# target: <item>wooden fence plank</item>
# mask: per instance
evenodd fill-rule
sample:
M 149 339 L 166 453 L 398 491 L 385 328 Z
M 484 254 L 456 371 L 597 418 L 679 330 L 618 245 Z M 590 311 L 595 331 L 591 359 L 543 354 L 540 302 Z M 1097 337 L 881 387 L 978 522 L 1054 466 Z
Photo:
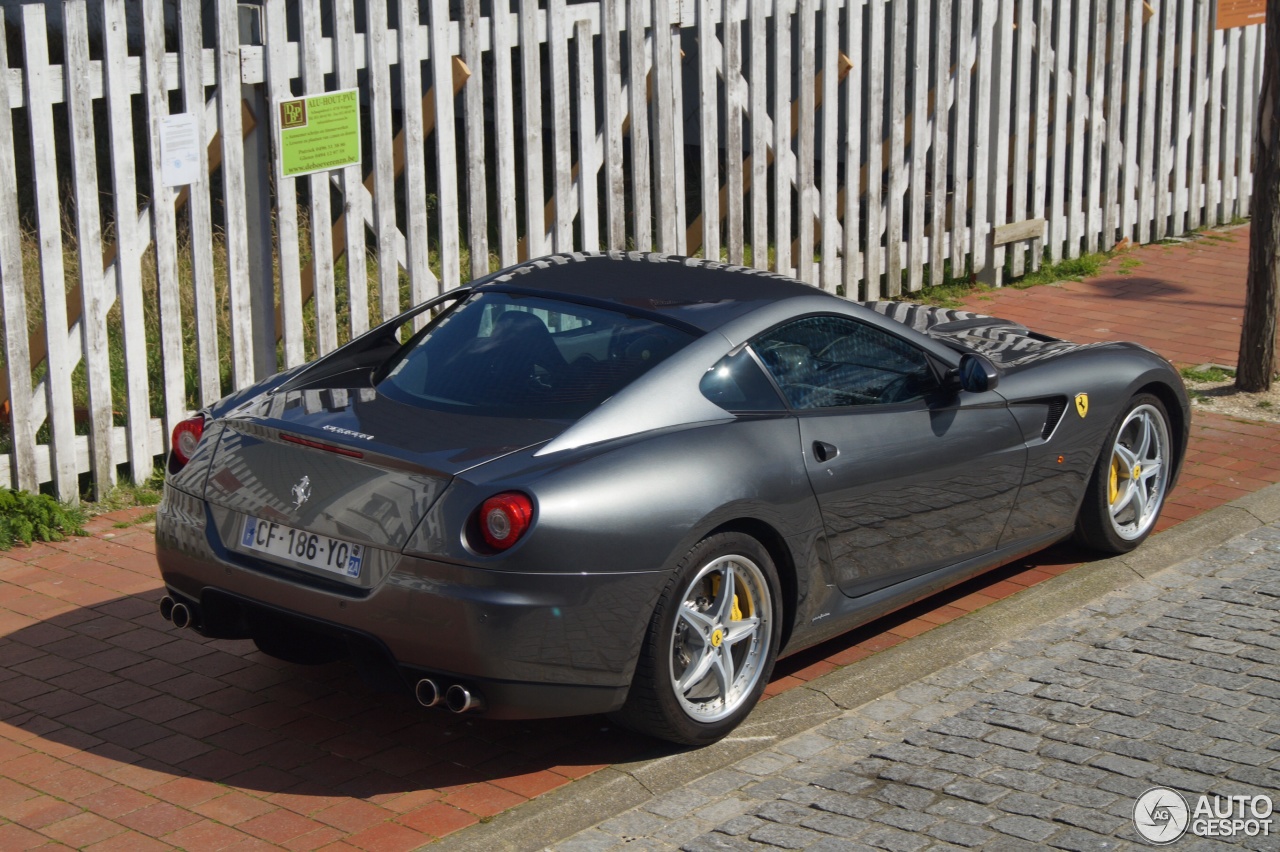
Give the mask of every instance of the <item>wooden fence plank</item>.
M 199 380 L 198 399 L 201 404 L 210 404 L 222 396 L 218 333 L 219 306 L 217 302 L 213 256 L 213 232 L 209 183 L 208 133 L 205 120 L 206 102 L 203 74 L 204 68 L 203 34 L 200 8 L 188 3 L 179 6 L 180 63 L 183 108 L 195 123 L 198 180 L 186 187 L 190 253 L 192 268 L 192 306 L 195 329 L 195 347 Z
M 1139 105 L 1142 98 L 1143 0 L 1123 0 L 1122 4 L 1126 7 L 1126 71 L 1124 81 L 1124 117 L 1122 177 L 1120 226 L 1122 237 L 1136 240 L 1139 215 L 1138 192 L 1138 166 L 1141 137 L 1139 123 Z
M 1008 138 L 1011 125 L 1012 79 L 1008 73 L 997 73 L 993 87 L 994 97 L 991 110 L 990 135 L 992 142 L 990 152 L 991 168 L 989 182 L 990 198 L 988 208 L 992 232 L 985 238 L 990 239 L 994 236 L 994 230 L 1008 223 L 1009 147 L 1004 141 Z M 999 0 L 998 16 L 995 21 L 992 57 L 998 70 L 1012 68 L 1013 48 L 1017 33 L 1014 24 L 1014 0 Z M 985 284 L 1002 286 L 1005 248 L 993 244 L 990 263 L 983 278 Z
M 1052 106 L 1049 97 L 1050 85 L 1053 63 L 1052 52 L 1053 6 L 1052 0 L 1036 0 L 1034 5 L 1036 18 L 1036 55 L 1034 61 L 1036 87 L 1034 96 L 1032 132 L 1032 189 L 1030 217 L 1034 219 L 1044 219 L 1046 214 L 1046 183 L 1051 153 L 1049 146 L 1049 117 Z M 1031 270 L 1039 270 L 1044 253 L 1044 237 L 1031 243 L 1030 262 Z
M 367 252 L 365 234 L 365 221 L 372 217 L 363 194 L 358 191 L 363 185 L 362 165 L 357 164 L 341 169 L 340 182 L 345 210 L 344 227 L 346 254 L 346 278 L 350 332 L 352 338 L 369 329 Z M 353 0 L 334 0 L 334 64 L 338 89 L 354 88 L 357 84 L 357 54 Z
M 163 185 L 161 163 L 160 124 L 168 114 L 165 50 L 164 14 L 162 0 L 143 0 L 144 39 L 143 77 L 146 93 L 146 109 L 150 132 L 151 181 L 153 200 L 151 205 L 161 334 L 160 345 L 163 359 L 165 431 L 169 435 L 178 422 L 187 416 L 188 408 L 185 392 L 184 356 L 182 337 L 182 317 L 178 278 L 176 220 L 174 206 L 175 190 Z
M 1088 121 L 1084 173 L 1087 179 L 1083 224 L 1086 251 L 1094 254 L 1098 249 L 1101 230 L 1103 151 L 1105 136 L 1105 77 L 1107 61 L 1107 52 L 1104 35 L 1107 0 L 1093 0 L 1093 6 L 1089 16 L 1089 52 L 1087 110 Z
M 233 383 L 236 389 L 247 386 L 254 382 L 254 353 L 248 260 L 247 214 L 244 158 L 238 15 L 236 0 L 219 0 L 217 8 L 217 41 L 218 117 L 223 150 L 221 171 L 228 278 L 228 305 Z
M 973 224 L 970 237 L 971 274 L 976 277 L 983 273 L 989 263 L 988 244 L 990 233 L 990 221 L 988 217 L 990 194 L 989 188 L 991 168 L 991 91 L 994 71 L 999 72 L 993 52 L 995 21 L 999 0 L 979 0 L 980 5 L 977 11 L 978 30 L 976 55 L 977 79 L 972 95 L 975 104 L 973 130 L 972 160 L 973 164 L 973 195 L 971 203 Z
M 451 90 L 453 72 L 449 0 L 432 0 L 430 7 L 430 56 L 433 86 L 439 95 L 435 99 L 437 133 L 433 134 L 436 145 L 437 198 L 440 268 L 439 282 L 427 268 L 424 296 L 434 295 L 440 291 L 460 285 L 459 208 L 456 143 L 455 133 L 445 131 L 455 127 L 454 98 L 443 95 Z
M 867 129 L 867 213 L 864 264 L 864 297 L 869 300 L 879 299 L 882 293 L 881 276 L 884 268 L 882 243 L 884 228 L 883 191 L 883 143 L 885 79 L 885 3 L 871 1 L 869 8 L 867 69 L 868 75 L 866 123 Z
M 741 265 L 744 259 L 744 195 L 742 161 L 743 153 L 743 136 L 741 78 L 741 22 L 733 3 L 726 0 L 723 19 L 724 45 L 724 73 L 726 121 L 725 154 L 726 185 L 728 189 L 726 209 L 726 240 L 729 264 Z
M 947 183 L 949 158 L 950 120 L 949 109 L 952 72 L 952 5 L 950 0 L 939 0 L 935 26 L 936 36 L 936 54 L 933 67 L 933 87 L 934 95 L 930 159 L 932 179 L 929 240 L 930 258 L 929 281 L 931 285 L 942 284 L 949 242 L 947 238 Z
M 553 229 L 553 249 L 557 252 L 573 251 L 573 213 L 576 203 L 572 199 L 572 172 L 570 126 L 568 39 L 566 6 L 564 0 L 549 0 L 547 11 L 547 40 L 550 57 L 552 137 L 555 213 Z
M 1155 69 L 1160 26 L 1154 16 L 1143 28 L 1143 86 L 1141 123 L 1142 135 L 1138 174 L 1139 193 L 1138 214 L 1138 242 L 1149 242 L 1154 214 L 1154 198 L 1156 183 L 1153 176 L 1155 166 L 1157 79 Z
M 953 275 L 959 277 L 964 271 L 965 259 L 969 252 L 969 229 L 967 219 L 969 204 L 969 164 L 972 102 L 971 91 L 973 81 L 976 43 L 973 27 L 974 3 L 962 1 L 954 4 L 956 12 L 955 42 L 956 46 L 954 114 L 954 169 L 950 255 Z
M 628 74 L 630 109 L 631 172 L 632 176 L 633 240 L 637 250 L 650 251 L 653 245 L 652 222 L 652 202 L 647 81 L 649 61 L 646 48 L 645 23 L 646 0 L 628 0 Z
M 822 74 L 822 121 L 820 214 L 821 254 L 820 283 L 824 290 L 835 294 L 841 282 L 840 261 L 841 243 L 835 225 L 839 220 L 838 139 L 840 102 L 838 96 L 839 74 L 839 23 L 837 2 L 827 0 L 823 3 Z M 758 178 L 761 186 L 767 184 L 762 173 Z
M 718 20 L 718 12 L 721 5 L 717 0 L 698 0 L 698 49 L 700 116 L 700 174 L 702 238 L 702 257 L 718 261 L 720 254 L 719 163 L 719 151 L 717 122 L 719 95 L 714 53 L 710 47 Z M 606 9 L 612 9 L 616 0 L 605 0 Z
M 1067 230 L 1068 235 L 1067 256 L 1072 258 L 1079 257 L 1088 219 L 1087 189 L 1086 130 L 1088 125 L 1089 109 L 1087 98 L 1089 43 L 1089 32 L 1093 18 L 1090 12 L 1090 0 L 1075 0 L 1078 8 L 1074 16 L 1075 35 L 1072 68 L 1070 167 L 1070 188 Z
M 296 178 L 282 176 L 283 154 L 279 147 L 280 131 L 280 113 L 278 105 L 292 98 L 287 52 L 288 46 L 284 4 L 267 4 L 264 8 L 265 19 L 269 107 L 276 193 L 275 220 L 279 282 L 279 310 L 282 322 L 284 365 L 286 369 L 304 363 L 306 359 L 301 291 L 301 271 L 297 206 Z
M 1205 187 L 1204 152 L 1209 74 L 1210 75 L 1208 47 L 1210 32 L 1208 3 L 1195 3 L 1194 8 L 1195 21 L 1192 28 L 1194 45 L 1192 76 L 1190 162 L 1188 211 L 1187 228 L 1193 230 L 1200 228 L 1205 220 L 1205 206 L 1207 202 Z
M 464 121 L 467 168 L 465 173 L 467 222 L 468 226 L 469 278 L 473 280 L 489 273 L 488 219 L 488 184 L 486 170 L 485 111 L 483 56 L 481 49 L 480 28 L 482 20 L 480 0 L 464 0 L 460 25 L 462 36 L 461 54 L 472 75 L 464 91 Z
M 845 111 L 846 117 L 844 159 L 846 166 L 846 189 L 844 194 L 843 293 L 848 298 L 855 299 L 859 297 L 859 280 L 861 275 L 860 224 L 863 193 L 862 174 L 861 124 L 859 117 L 863 115 L 862 88 L 865 69 L 861 64 L 856 64 L 845 81 Z M 846 4 L 846 38 L 845 53 L 850 57 L 863 55 L 863 3 L 853 0 Z M 775 158 L 780 172 L 781 158 Z
M 604 156 L 606 215 L 605 221 L 606 245 L 609 250 L 623 250 L 626 244 L 625 221 L 626 205 L 622 133 L 627 111 L 622 88 L 622 76 L 620 32 L 623 26 L 621 5 L 624 0 L 602 0 L 602 25 L 601 42 L 602 64 L 604 72 L 603 123 L 605 139 Z M 706 51 L 699 50 L 700 62 Z M 711 79 L 714 85 L 714 68 Z
M 1220 153 L 1221 175 L 1222 222 L 1230 222 L 1237 214 L 1237 181 L 1236 158 L 1239 137 L 1238 133 L 1241 97 L 1239 89 L 1240 73 L 1241 28 L 1232 28 L 1228 33 L 1225 68 L 1225 81 L 1226 95 L 1222 110 L 1225 116 L 1222 126 L 1222 140 Z
M 22 259 L 21 233 L 19 227 L 0 228 L 0 295 L 3 319 L 6 367 L 10 376 L 8 413 L 10 422 L 11 487 L 35 493 L 39 485 L 36 468 L 36 431 L 38 426 L 33 417 L 31 390 L 31 363 L 28 339 L 28 316 Z M 15 161 L 10 92 L 8 84 L 0 85 L 0 208 L 17 210 L 17 165 Z M 7 46 L 8 41 L 4 18 L 0 15 L 0 80 L 7 81 L 9 77 Z
M 1122 202 L 1119 195 L 1122 152 L 1120 143 L 1123 83 L 1125 19 L 1124 0 L 1111 0 L 1111 8 L 1107 10 L 1107 3 L 1103 1 L 1099 16 L 1102 27 L 1100 31 L 1107 46 L 1107 72 L 1104 97 L 1105 120 L 1104 161 L 1098 165 L 1102 171 L 1102 186 L 1101 247 L 1108 252 L 1116 245 Z
M 574 37 L 577 50 L 578 114 L 578 165 L 580 249 L 584 251 L 598 251 L 600 247 L 598 216 L 598 179 L 600 159 L 596 146 L 595 86 L 594 50 L 590 20 L 580 19 L 574 22 Z
M 499 96 L 491 100 L 494 117 L 494 141 L 497 182 L 496 204 L 499 265 L 503 268 L 519 262 L 518 246 L 519 238 L 517 220 L 518 199 L 515 166 L 516 134 L 512 98 Z M 492 57 L 494 70 L 493 89 L 495 93 L 514 93 L 511 54 L 515 41 L 510 15 L 504 10 L 491 16 Z M 611 4 L 617 0 L 606 0 Z
M 905 221 L 904 194 L 906 190 L 905 133 L 907 78 L 906 70 L 910 60 L 907 53 L 910 0 L 891 0 L 892 20 L 889 65 L 892 71 L 889 99 L 890 138 L 886 249 L 887 254 L 885 292 L 888 296 L 897 296 L 901 294 L 903 262 L 902 249 Z
M 150 436 L 149 382 L 145 317 L 144 313 L 136 188 L 137 183 L 134 156 L 133 116 L 128 81 L 124 0 L 104 0 L 103 83 L 111 148 L 112 197 L 116 243 L 115 247 L 114 282 L 120 300 L 121 334 L 125 374 L 127 449 L 131 480 L 140 484 L 152 475 L 154 457 Z
M 380 316 L 383 321 L 400 313 L 399 276 L 396 249 L 395 185 L 393 159 L 393 137 L 391 123 L 391 78 L 387 41 L 389 37 L 385 4 L 376 3 L 366 4 L 366 66 L 371 112 L 370 122 L 374 183 L 372 204 L 377 253 Z M 358 192 L 360 188 L 352 187 L 347 190 Z
M 1073 7 L 1070 2 L 1055 2 L 1053 93 L 1052 159 L 1049 195 L 1048 236 L 1050 261 L 1056 264 L 1062 260 L 1069 233 L 1069 216 L 1067 212 L 1067 171 L 1070 160 L 1069 140 L 1067 131 L 1072 113 L 1072 99 L 1071 58 Z
M 426 189 L 427 169 L 425 152 L 426 136 L 422 111 L 408 106 L 420 103 L 423 95 L 422 66 L 424 58 L 418 40 L 421 24 L 421 8 L 417 0 L 398 0 L 397 56 L 402 103 L 407 107 L 400 109 L 401 127 L 397 138 L 403 140 L 403 181 L 406 261 L 409 280 L 410 306 L 418 304 L 435 295 L 438 288 L 429 267 L 429 232 Z M 443 220 L 446 210 L 443 186 L 438 186 L 436 210 L 441 219 L 440 260 L 443 277 L 444 253 L 443 241 L 445 233 Z M 437 21 L 432 17 L 430 56 L 434 70 L 439 41 L 435 40 Z M 425 324 L 428 317 L 420 314 L 415 327 Z M 433 82 L 437 91 L 443 90 L 433 70 Z M 437 125 L 452 128 L 452 121 L 443 124 L 437 114 Z M 437 98 L 437 108 L 442 100 L 452 105 L 452 98 Z M 437 141 L 446 135 L 453 141 L 453 134 L 434 134 Z M 450 231 L 456 241 L 457 227 Z
M 1026 217 L 1028 172 L 1030 163 L 1029 139 L 1031 130 L 1031 57 L 1033 40 L 1035 33 L 1031 0 L 1017 0 L 1015 7 L 1016 27 L 1012 46 L 1015 59 L 1009 70 L 1015 75 L 1012 90 L 1012 115 L 1010 125 L 1012 132 L 1011 173 L 1007 221 L 1020 222 Z M 1021 276 L 1025 269 L 1025 246 L 1017 243 L 1007 250 L 1011 256 L 1009 264 L 1011 275 L 1016 278 Z
M 798 226 L 799 246 L 796 262 L 798 278 L 806 283 L 817 285 L 814 267 L 814 221 L 807 202 L 810 189 L 814 184 L 815 128 L 809 117 L 815 114 L 816 33 L 814 8 L 811 3 L 800 0 L 797 11 L 798 24 L 799 102 L 799 114 L 802 118 L 797 149 L 797 188 L 800 201 Z
M 76 248 L 82 307 L 82 328 L 86 353 L 108 353 L 110 349 L 107 331 L 107 302 L 101 265 L 102 251 L 101 217 L 98 199 L 96 142 L 89 85 L 90 69 L 88 20 L 85 0 L 70 0 L 64 4 L 64 36 L 67 111 L 76 213 Z M 92 476 L 94 499 L 101 499 L 116 483 L 115 465 L 112 453 L 113 410 L 109 357 L 85 358 L 89 428 L 90 472 Z
M 675 162 L 679 152 L 675 132 L 675 118 L 672 108 L 674 97 L 672 76 L 673 72 L 672 46 L 670 29 L 671 11 L 668 0 L 652 0 L 651 7 L 652 42 L 654 50 L 653 67 L 653 96 L 657 108 L 653 111 L 654 131 L 654 170 L 658 241 L 659 252 L 675 253 L 677 249 L 677 235 L 683 228 L 683 223 L 679 221 Z
M 522 92 L 522 124 L 524 135 L 525 231 L 526 235 L 527 257 L 537 257 L 548 253 L 544 217 L 545 192 L 543 172 L 541 53 L 539 45 L 540 13 L 536 4 L 522 3 L 519 7 Z
M 52 103 L 44 6 L 26 5 L 21 10 L 27 113 L 31 138 L 40 263 L 46 339 L 48 343 L 46 385 L 55 491 L 60 500 L 78 501 L 78 488 L 71 386 L 72 359 L 68 349 L 62 237 L 55 149 L 42 141 L 53 138 Z
M 316 331 L 315 354 L 322 355 L 332 351 L 338 344 L 332 232 L 332 216 L 329 172 L 320 172 L 308 176 L 310 253 L 311 257 L 311 291 L 314 295 Z M 320 0 L 304 0 L 300 4 L 301 41 L 299 53 L 302 67 L 302 93 L 317 94 L 325 91 L 321 46 L 322 42 Z
M 1154 240 L 1161 240 L 1168 234 L 1171 212 L 1170 180 L 1173 170 L 1174 143 L 1172 137 L 1174 103 L 1173 99 L 1174 61 L 1177 46 L 1176 33 L 1176 0 L 1161 0 L 1160 13 L 1160 54 L 1159 76 L 1157 142 L 1156 148 L 1154 202 Z
M 769 186 L 767 176 L 769 158 L 767 93 L 769 60 L 767 56 L 766 39 L 768 2 L 754 2 L 749 4 L 750 55 L 749 100 L 751 139 L 751 226 L 752 266 L 758 269 L 769 268 L 768 203 Z
M 1192 4 L 1191 0 L 1179 0 L 1177 7 L 1177 51 L 1175 59 L 1177 71 L 1172 127 L 1174 151 L 1173 160 L 1173 175 L 1171 212 L 1173 217 L 1171 227 L 1175 235 L 1185 232 L 1189 201 L 1187 183 L 1189 138 L 1191 131 L 1190 79 L 1192 70 L 1191 52 L 1192 40 L 1190 28 L 1191 24 Z
M 1244 218 L 1250 215 L 1251 177 L 1251 165 L 1254 145 L 1253 132 L 1254 115 L 1257 109 L 1254 80 L 1256 60 L 1259 52 L 1258 43 L 1261 26 L 1242 27 L 1241 50 L 1239 65 L 1241 78 L 1238 91 L 1238 126 L 1236 160 L 1237 187 L 1234 217 Z
M 918 292 L 923 285 L 925 206 L 927 183 L 927 153 L 930 137 L 927 127 L 930 72 L 930 39 L 932 32 L 930 21 L 930 7 L 933 0 L 915 0 L 915 37 L 909 58 L 904 58 L 903 66 L 911 69 L 908 79 L 911 93 L 912 132 L 906 184 L 909 197 L 906 232 L 907 244 L 907 287 L 910 292 Z

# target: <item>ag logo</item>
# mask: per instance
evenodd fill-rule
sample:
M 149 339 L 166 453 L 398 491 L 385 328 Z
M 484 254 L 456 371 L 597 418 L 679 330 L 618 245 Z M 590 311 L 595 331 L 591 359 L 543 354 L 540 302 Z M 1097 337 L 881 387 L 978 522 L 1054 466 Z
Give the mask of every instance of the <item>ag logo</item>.
M 294 508 L 298 509 L 308 500 L 311 494 L 311 482 L 308 476 L 304 475 L 300 481 L 292 487 L 291 492 L 294 499 Z
M 1180 794 L 1168 788 L 1155 787 L 1148 790 L 1139 797 L 1134 807 L 1133 818 L 1136 829 L 1143 838 L 1155 845 L 1165 845 L 1180 839 L 1187 830 L 1189 821 L 1189 810 L 1186 802 Z
M 1086 417 L 1089 405 L 1088 394 L 1083 392 L 1077 394 L 1075 397 L 1075 404 L 1077 412 L 1082 419 Z

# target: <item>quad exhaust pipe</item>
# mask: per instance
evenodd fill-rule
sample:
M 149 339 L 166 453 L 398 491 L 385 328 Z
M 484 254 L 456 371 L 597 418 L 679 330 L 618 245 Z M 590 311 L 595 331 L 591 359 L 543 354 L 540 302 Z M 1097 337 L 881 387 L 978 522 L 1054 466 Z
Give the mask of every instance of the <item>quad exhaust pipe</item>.
M 485 703 L 481 695 L 459 684 L 452 684 L 445 688 L 431 678 L 423 678 L 416 683 L 414 690 L 415 698 L 421 706 L 431 708 L 443 705 L 449 710 L 458 714 L 484 711 Z
M 445 698 L 446 705 L 449 710 L 458 714 L 483 711 L 485 705 L 482 697 L 459 684 L 453 684 L 448 688 Z
M 177 601 L 169 595 L 165 595 L 159 602 L 159 610 L 162 617 L 173 624 L 177 629 L 183 629 L 191 625 L 193 618 L 192 610 L 185 604 Z

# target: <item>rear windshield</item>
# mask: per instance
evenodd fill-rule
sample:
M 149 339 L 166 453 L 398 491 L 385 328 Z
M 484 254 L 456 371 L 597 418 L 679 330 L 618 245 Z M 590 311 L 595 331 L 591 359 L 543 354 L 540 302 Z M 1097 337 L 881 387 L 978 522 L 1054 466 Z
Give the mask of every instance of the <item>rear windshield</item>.
M 657 322 L 603 309 L 519 294 L 487 292 L 476 294 L 410 339 L 384 371 L 378 390 L 399 401 L 440 410 L 462 410 L 466 413 L 576 420 L 692 340 L 692 335 Z

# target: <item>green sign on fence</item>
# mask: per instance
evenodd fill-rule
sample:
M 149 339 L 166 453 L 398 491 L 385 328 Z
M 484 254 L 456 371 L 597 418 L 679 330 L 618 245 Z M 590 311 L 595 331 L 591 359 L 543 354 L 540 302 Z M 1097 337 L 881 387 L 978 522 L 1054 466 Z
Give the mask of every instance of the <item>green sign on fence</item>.
M 361 162 L 358 89 L 350 89 L 288 100 L 279 103 L 279 129 L 282 175 L 292 177 L 349 166 Z

